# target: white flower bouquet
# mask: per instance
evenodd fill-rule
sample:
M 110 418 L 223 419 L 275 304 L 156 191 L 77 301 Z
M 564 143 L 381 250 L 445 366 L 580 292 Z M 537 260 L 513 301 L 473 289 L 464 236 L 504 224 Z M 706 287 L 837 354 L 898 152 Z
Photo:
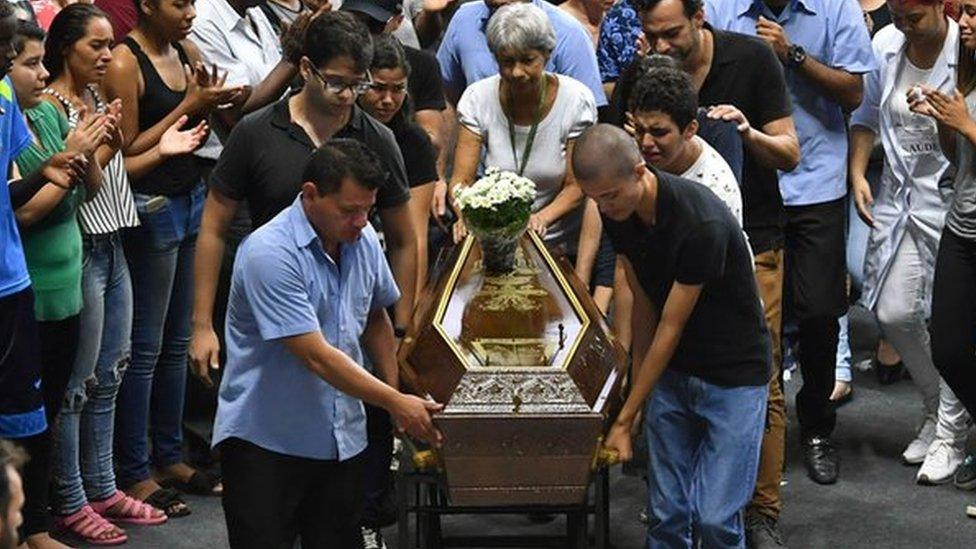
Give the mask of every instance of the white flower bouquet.
M 527 224 L 536 194 L 536 190 L 534 182 L 513 172 L 500 170 L 496 167 L 489 167 L 483 177 L 470 186 L 460 186 L 454 191 L 456 205 L 460 209 L 469 228 L 488 230 L 503 229 L 520 223 Z
M 458 187 L 454 193 L 455 203 L 461 212 L 467 227 L 474 236 L 478 238 L 482 251 L 483 267 L 490 273 L 504 273 L 513 270 L 518 239 L 527 227 L 536 193 L 534 182 L 513 172 L 500 170 L 496 167 L 489 167 L 483 177 L 470 186 Z

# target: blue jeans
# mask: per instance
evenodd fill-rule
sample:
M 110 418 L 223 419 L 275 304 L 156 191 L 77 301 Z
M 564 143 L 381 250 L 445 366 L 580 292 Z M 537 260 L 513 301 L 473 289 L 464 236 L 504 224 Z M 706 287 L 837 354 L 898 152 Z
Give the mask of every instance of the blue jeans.
M 849 328 L 849 316 L 846 314 L 839 318 L 839 331 L 836 358 L 835 380 L 850 383 L 852 379 L 851 363 L 852 359 L 852 353 L 850 345 Z
M 60 428 L 56 430 L 54 470 L 54 509 L 57 514 L 66 515 L 77 511 L 89 501 L 102 501 L 115 493 L 116 485 L 113 467 L 113 429 L 116 395 L 130 358 L 130 336 L 132 316 L 132 287 L 119 233 L 106 235 L 84 235 L 82 288 L 84 304 L 80 320 L 80 341 L 76 358 L 59 418 Z
M 134 195 L 142 226 L 125 231 L 124 242 L 133 282 L 134 302 L 132 332 L 132 361 L 119 391 L 118 404 L 125 412 L 117 417 L 116 453 L 121 486 L 128 486 L 150 478 L 150 459 L 157 468 L 182 462 L 182 423 L 187 367 L 187 355 L 190 336 L 193 292 L 193 259 L 205 192 L 202 184 L 189 194 L 167 197 L 163 206 L 158 207 L 149 201 L 157 198 L 138 194 Z M 149 436 L 152 436 L 152 457 L 149 452 Z
M 744 533 L 741 512 L 752 496 L 757 475 L 761 441 L 765 424 L 768 386 L 727 387 L 711 384 L 697 377 L 666 369 L 645 406 L 645 422 L 649 448 L 649 491 L 648 512 L 650 519 L 646 546 L 650 549 L 692 547 L 692 527 L 696 527 L 703 548 L 744 547 Z

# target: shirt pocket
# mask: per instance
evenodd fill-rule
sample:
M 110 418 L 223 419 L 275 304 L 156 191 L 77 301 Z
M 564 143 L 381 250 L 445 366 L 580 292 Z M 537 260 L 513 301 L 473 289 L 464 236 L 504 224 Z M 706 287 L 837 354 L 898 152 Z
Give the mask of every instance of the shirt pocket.
M 350 326 L 355 326 L 356 331 L 355 335 L 357 338 L 361 336 L 367 324 L 371 308 L 371 295 L 355 295 L 350 299 L 349 312 L 351 316 L 350 321 Z

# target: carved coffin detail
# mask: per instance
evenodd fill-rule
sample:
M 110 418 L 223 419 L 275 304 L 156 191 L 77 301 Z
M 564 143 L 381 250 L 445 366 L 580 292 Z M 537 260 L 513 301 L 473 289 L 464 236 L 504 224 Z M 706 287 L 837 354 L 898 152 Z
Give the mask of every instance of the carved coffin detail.
M 473 237 L 456 247 L 439 268 L 435 268 L 398 355 L 404 385 L 421 394 L 428 394 L 447 406 L 434 420 L 445 436 L 445 446 L 439 451 L 452 500 L 458 504 L 485 505 L 580 502 L 585 496 L 591 463 L 601 436 L 621 404 L 619 387 L 628 357 L 612 335 L 594 303 L 566 260 L 555 261 L 539 238 L 530 232 L 521 240 L 514 272 L 501 276 L 485 276 L 481 269 L 480 249 Z

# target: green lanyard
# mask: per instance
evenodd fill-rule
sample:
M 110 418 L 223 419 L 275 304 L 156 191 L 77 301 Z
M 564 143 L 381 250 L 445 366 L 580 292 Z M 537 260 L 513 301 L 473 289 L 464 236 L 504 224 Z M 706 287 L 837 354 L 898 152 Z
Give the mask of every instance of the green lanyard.
M 508 121 L 508 127 L 513 157 L 513 161 L 518 169 L 517 170 L 518 175 L 522 176 L 531 153 L 534 140 L 541 117 L 541 115 L 546 99 L 548 77 L 546 73 L 543 73 L 539 101 L 534 114 L 533 122 L 528 135 L 522 157 L 521 165 L 519 164 L 515 141 L 515 133 L 511 115 L 506 112 Z M 511 105 L 509 105 L 509 113 L 512 111 Z

